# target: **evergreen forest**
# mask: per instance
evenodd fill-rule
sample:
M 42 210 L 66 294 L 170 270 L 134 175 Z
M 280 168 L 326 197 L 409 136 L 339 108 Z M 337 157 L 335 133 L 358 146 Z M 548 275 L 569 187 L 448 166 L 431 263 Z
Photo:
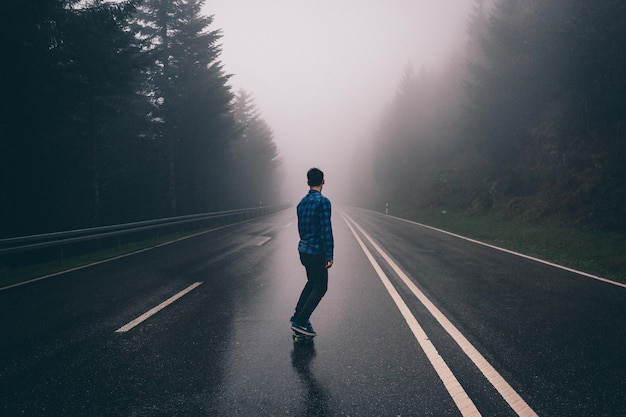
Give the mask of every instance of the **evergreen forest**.
M 213 27 L 213 17 L 200 14 L 205 0 L 130 0 L 112 3 L 101 0 L 37 0 L 24 2 L 6 1 L 0 21 L 2 60 L 0 120 L 0 238 L 279 203 L 280 199 L 280 159 L 271 128 L 262 118 L 249 91 L 233 91 L 221 61 L 220 30 Z M 385 204 L 405 210 L 429 210 L 492 214 L 517 221 L 571 224 L 626 231 L 626 27 L 626 3 L 613 0 L 476 0 L 467 25 L 468 41 L 443 70 L 432 71 L 408 66 L 371 139 L 364 137 L 354 170 L 354 204 L 383 210 Z
M 37 0 L 25 2 L 11 0 L 4 3 L 0 24 L 2 52 L 2 90 L 0 112 L 0 238 L 239 208 L 257 207 L 262 199 L 256 194 L 255 181 L 264 181 L 263 205 L 278 203 L 277 169 L 280 163 L 271 128 L 261 119 L 249 92 L 234 93 L 221 63 L 220 31 L 212 27 L 212 17 L 200 14 L 204 0 L 133 0 L 112 3 L 99 0 Z
M 547 222 L 626 231 L 626 30 L 626 2 L 607 0 L 589 1 L 583 0 L 476 0 L 468 26 L 469 39 L 464 50 L 454 56 L 444 71 L 434 73 L 408 66 L 393 98 L 383 114 L 371 148 L 365 158 L 373 172 L 362 174 L 375 186 L 363 191 L 363 198 L 379 210 L 388 204 L 396 209 L 419 209 L 496 215 L 506 219 L 525 222 Z

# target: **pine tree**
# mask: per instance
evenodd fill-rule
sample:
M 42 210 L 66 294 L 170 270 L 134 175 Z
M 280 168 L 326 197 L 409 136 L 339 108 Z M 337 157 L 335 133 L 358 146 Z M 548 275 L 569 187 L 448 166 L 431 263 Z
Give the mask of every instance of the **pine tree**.
M 233 97 L 227 82 L 229 77 L 225 74 L 218 58 L 221 51 L 218 42 L 221 36 L 219 30 L 207 30 L 214 18 L 200 15 L 203 0 L 147 0 L 140 8 L 135 20 L 135 28 L 142 38 L 149 43 L 146 53 L 153 57 L 153 64 L 147 74 L 145 92 L 153 104 L 154 137 L 161 142 L 167 173 L 166 197 L 169 215 L 205 210 L 219 207 L 224 182 L 222 164 L 228 144 L 234 132 L 230 103 Z
M 240 136 L 232 145 L 233 166 L 231 171 L 233 204 L 237 207 L 252 207 L 262 204 L 278 203 L 280 185 L 277 170 L 281 163 L 276 145 L 273 140 L 273 131 L 262 117 L 254 102 L 253 96 L 244 90 L 240 90 L 237 94 L 234 103 L 234 116 L 240 131 Z
M 101 0 L 92 0 L 81 4 L 80 8 L 72 9 L 73 18 L 64 25 L 65 40 L 61 52 L 64 69 L 64 77 L 72 87 L 71 92 L 66 98 L 73 108 L 71 112 L 73 123 L 72 135 L 82 142 L 71 145 L 77 149 L 84 149 L 82 169 L 90 174 L 84 178 L 89 178 L 91 217 L 91 224 L 95 226 L 100 224 L 101 201 L 101 169 L 112 161 L 102 160 L 100 154 L 108 148 L 124 146 L 117 139 L 121 133 L 114 128 L 120 124 L 121 114 L 131 111 L 134 101 L 136 84 L 141 64 L 139 57 L 139 47 L 132 33 L 126 30 L 126 20 L 134 9 L 132 3 L 114 4 L 106 3 Z
M 2 134 L 2 159 L 3 179 L 12 179 L 0 187 L 0 199 L 11 202 L 2 217 L 16 233 L 33 233 L 93 225 L 99 223 L 100 191 L 97 151 L 111 135 L 106 131 L 126 106 L 125 99 L 133 95 L 132 74 L 135 62 L 131 56 L 133 37 L 123 27 L 125 18 L 132 8 L 130 3 L 110 5 L 97 0 L 86 2 L 75 0 L 42 0 L 23 5 L 10 0 L 6 15 L 11 21 L 3 29 L 14 27 L 15 31 L 5 32 L 15 37 L 16 42 L 6 42 L 7 51 L 3 68 L 6 75 L 2 80 L 7 83 L 3 100 L 0 127 Z

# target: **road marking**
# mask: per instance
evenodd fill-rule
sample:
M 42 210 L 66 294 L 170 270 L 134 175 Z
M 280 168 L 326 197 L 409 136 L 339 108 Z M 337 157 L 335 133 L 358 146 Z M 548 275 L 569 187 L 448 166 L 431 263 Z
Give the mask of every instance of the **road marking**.
M 363 235 L 396 273 L 419 300 L 462 349 L 464 353 L 468 356 L 514 411 L 520 416 L 527 417 L 538 416 L 521 397 L 477 350 L 432 302 L 426 297 L 400 268 L 374 241 L 356 222 L 343 213 L 341 214 L 347 217 Z
M 258 244 L 257 242 L 257 246 L 259 246 L 259 247 L 263 245 L 268 242 L 268 241 L 272 239 L 271 237 L 263 237 L 262 235 L 262 239 Z
M 431 363 L 461 413 L 465 417 L 472 417 L 481 415 L 476 407 L 428 337 L 419 323 L 381 268 L 349 222 L 346 222 L 353 234 L 393 300 L 408 324 L 417 341 Z M 343 212 L 344 219 L 347 217 Z M 350 220 L 358 227 L 351 218 Z
M 213 229 L 207 230 L 194 234 L 186 236 L 150 247 L 127 253 L 102 260 L 79 266 L 69 269 L 60 271 L 43 276 L 20 282 L 3 287 L 0 287 L 0 291 L 7 290 L 13 288 L 33 283 L 53 277 L 88 268 L 101 264 L 111 262 L 123 258 L 132 256 L 140 253 L 145 252 L 181 241 L 222 229 L 240 224 L 250 220 L 244 220 L 239 222 L 217 227 Z
M 116 332 L 126 332 L 130 330 L 150 317 L 171 304 L 197 287 L 203 283 L 201 282 L 196 282 L 185 289 L 173 296 L 168 299 L 157 306 L 123 326 L 116 330 Z
M 587 277 L 596 280 L 624 288 L 626 288 L 626 284 L 598 276 L 578 270 L 547 261 L 500 247 L 496 246 L 443 230 L 409 220 L 400 218 L 399 217 L 389 216 L 389 217 L 423 227 L 458 238 L 474 243 L 494 249 L 528 259 L 537 262 L 553 267 Z

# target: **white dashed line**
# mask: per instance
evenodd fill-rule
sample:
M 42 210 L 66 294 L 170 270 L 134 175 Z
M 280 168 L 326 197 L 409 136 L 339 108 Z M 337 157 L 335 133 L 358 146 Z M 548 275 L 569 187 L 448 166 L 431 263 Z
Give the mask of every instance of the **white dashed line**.
M 126 332 L 130 330 L 150 317 L 171 304 L 197 287 L 203 283 L 201 282 L 197 282 L 187 287 L 187 288 L 182 291 L 171 297 L 157 306 L 123 326 L 115 331 L 117 332 Z

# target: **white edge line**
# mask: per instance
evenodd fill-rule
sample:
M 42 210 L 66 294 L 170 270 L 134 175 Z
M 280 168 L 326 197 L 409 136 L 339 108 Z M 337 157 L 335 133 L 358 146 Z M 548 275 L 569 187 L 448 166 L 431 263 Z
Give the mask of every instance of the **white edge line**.
M 384 215 L 386 216 L 426 228 L 474 243 L 524 258 L 547 265 L 583 276 L 600 281 L 621 287 L 626 288 L 626 283 L 623 283 L 598 276 L 578 270 L 547 261 L 517 252 L 493 245 L 450 232 L 430 226 L 413 221 L 389 215 Z
M 466 417 L 480 416 L 480 413 L 459 382 L 448 366 L 438 352 L 417 320 L 412 314 L 408 307 L 374 258 L 352 226 L 347 220 L 347 216 L 342 212 L 341 214 L 363 251 L 375 270 L 386 289 L 409 326 L 417 341 L 431 363 L 462 415 Z
M 25 281 L 20 282 L 3 287 L 0 287 L 0 291 L 6 290 L 54 277 L 60 275 L 87 268 L 119 259 L 134 255 L 181 241 L 201 235 L 250 221 L 251 220 L 245 220 L 243 221 L 219 227 L 201 232 L 191 235 L 182 237 L 174 240 L 165 242 L 154 246 L 142 249 L 113 257 L 83 265 L 73 268 L 57 272 Z
M 521 397 L 463 335 L 432 302 L 426 297 L 400 268 L 373 240 L 363 229 L 350 218 L 350 219 L 375 249 L 385 260 L 413 293 L 428 310 L 455 341 L 463 351 L 474 363 L 487 379 L 494 387 L 511 407 L 519 416 L 538 416 Z
M 150 317 L 171 304 L 197 287 L 203 283 L 201 282 L 195 282 L 186 288 L 145 313 L 123 326 L 116 330 L 115 332 L 126 332 L 130 330 Z

